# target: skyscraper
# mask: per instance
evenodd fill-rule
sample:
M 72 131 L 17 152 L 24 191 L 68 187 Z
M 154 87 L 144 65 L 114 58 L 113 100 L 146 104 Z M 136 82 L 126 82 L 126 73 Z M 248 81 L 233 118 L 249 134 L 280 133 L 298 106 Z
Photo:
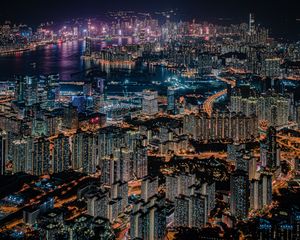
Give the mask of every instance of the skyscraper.
M 149 176 L 147 176 L 142 180 L 141 187 L 141 199 L 142 199 L 146 202 L 152 197 L 156 195 L 158 192 L 158 178 L 153 178 Z
M 64 113 L 63 124 L 64 128 L 69 129 L 73 129 L 77 130 L 78 128 L 78 115 L 77 108 L 72 106 L 72 105 L 67 106 L 69 107 L 64 108 Z
M 21 103 L 25 103 L 26 106 L 31 106 L 37 103 L 38 97 L 38 79 L 34 76 L 22 76 L 18 78 L 17 77 L 17 82 L 16 91 L 17 101 Z
M 166 199 L 167 199 L 173 202 L 175 201 L 175 197 L 179 196 L 178 189 L 178 183 L 179 179 L 177 175 L 166 175 Z
M 267 131 L 266 145 L 267 147 L 267 155 L 266 159 L 267 167 L 273 170 L 280 166 L 280 150 L 277 141 L 277 133 L 275 128 L 273 127 L 269 127 L 269 128 Z
M 279 77 L 280 75 L 280 65 L 281 59 L 279 58 L 266 58 L 268 59 L 264 59 L 262 65 L 261 75 L 272 78 Z
M 32 171 L 32 159 L 33 143 L 33 139 L 28 137 L 22 137 L 24 138 L 14 140 L 12 143 L 11 149 L 13 162 L 13 173 L 22 172 L 31 173 Z
M 181 226 L 182 227 L 195 227 L 199 228 L 204 227 L 207 221 L 208 214 L 207 210 L 208 208 L 207 206 L 208 202 L 207 196 L 199 193 L 195 193 L 188 196 L 182 195 L 177 196 L 175 199 L 174 222 L 174 226 L 177 227 Z
M 116 150 L 114 155 L 120 162 L 120 180 L 123 181 L 127 182 L 131 180 L 132 180 L 132 170 L 133 153 L 127 148 L 123 148 Z
M 247 173 L 243 171 L 239 170 L 237 170 L 231 175 L 230 182 L 230 207 L 232 215 L 238 218 L 242 219 L 247 218 L 249 206 L 249 181 Z
M 166 230 L 166 208 L 157 204 L 150 206 L 146 205 L 141 208 L 133 211 L 130 217 L 130 235 L 131 239 L 157 240 L 162 240 L 165 238 Z
M 204 227 L 207 222 L 208 213 L 207 210 L 208 209 L 207 204 L 208 206 L 208 200 L 206 196 L 198 193 L 197 194 L 191 195 L 190 198 L 190 210 L 191 208 L 189 219 L 189 226 L 199 228 Z
M 120 160 L 112 155 L 111 156 L 107 156 L 100 159 L 100 164 L 99 164 L 101 172 L 101 181 L 102 183 L 110 186 L 114 183 L 120 180 Z
M 189 196 L 182 195 L 178 195 L 180 196 L 175 197 L 175 203 L 174 222 L 174 226 L 176 226 L 189 227 L 190 219 L 189 220 L 191 210 L 190 209 L 190 201 Z
M 109 193 L 106 189 L 105 191 L 102 191 L 94 193 L 87 194 L 86 199 L 87 197 L 87 214 L 88 214 L 94 217 L 99 217 L 108 218 L 108 207 L 109 197 Z
M 77 133 L 73 135 L 72 140 L 72 158 L 71 160 L 72 164 L 72 168 L 76 170 L 81 170 L 86 173 L 94 173 L 99 162 L 99 152 L 98 148 L 99 146 L 97 137 L 99 135 L 88 132 L 78 131 L 77 132 Z
M 260 177 L 259 179 L 252 179 L 250 185 L 250 208 L 256 210 L 261 209 L 272 203 L 272 174 L 264 172 L 263 172 Z
M 190 194 L 190 187 L 195 184 L 196 181 L 195 174 L 181 173 L 180 174 L 168 175 L 166 177 L 166 198 L 171 201 L 175 202 L 175 197 L 182 195 L 189 196 Z
M 42 137 L 34 141 L 32 155 L 32 167 L 31 171 L 33 175 L 35 175 L 39 176 L 44 174 L 49 173 L 50 167 L 50 143 L 48 139 L 44 137 Z
M 6 170 L 7 157 L 8 153 L 8 147 L 7 134 L 4 130 L 0 129 L 0 175 L 4 175 Z
M 263 172 L 261 175 L 261 190 L 259 194 L 261 200 L 261 204 L 263 207 L 272 203 L 272 173 L 267 172 Z
M 243 149 L 239 151 L 238 155 L 236 162 L 236 168 L 237 170 L 241 170 L 247 172 L 249 179 L 250 180 L 256 177 L 256 170 L 257 160 L 252 154 L 250 151 Z
M 133 169 L 133 177 L 135 177 L 139 179 L 146 177 L 148 174 L 148 161 L 147 148 L 140 146 L 142 147 L 137 147 L 136 151 L 134 152 Z
M 188 196 L 190 195 L 190 192 L 189 187 L 195 184 L 196 178 L 197 177 L 193 174 L 183 173 L 184 174 L 179 174 L 178 191 L 179 194 L 182 194 Z
M 216 186 L 215 182 L 205 182 L 200 185 L 201 187 L 201 191 L 200 193 L 205 196 L 207 196 L 207 213 L 209 214 L 215 207 L 216 200 L 215 198 L 216 190 Z
M 144 90 L 143 93 L 142 108 L 142 112 L 147 115 L 153 115 L 157 113 L 158 113 L 158 99 L 157 101 L 158 94 L 156 91 Z
M 60 172 L 64 171 L 68 169 L 70 165 L 71 156 L 70 145 L 70 141 L 69 137 L 65 136 L 62 134 L 61 133 L 58 137 L 53 140 L 54 146 L 53 148 L 52 161 L 51 171 L 54 173 Z
M 254 16 L 251 12 L 249 15 L 249 33 L 250 35 L 254 33 L 255 31 L 255 21 Z
M 175 93 L 176 89 L 171 87 L 168 87 L 167 92 L 167 105 L 168 103 L 167 108 L 168 112 L 172 113 L 170 114 L 175 114 L 176 112 L 176 108 Z
M 111 193 L 110 195 L 111 199 L 117 199 L 118 202 L 119 200 L 119 212 L 123 212 L 126 207 L 127 207 L 128 203 L 128 183 L 126 182 L 119 181 L 115 183 L 111 186 Z

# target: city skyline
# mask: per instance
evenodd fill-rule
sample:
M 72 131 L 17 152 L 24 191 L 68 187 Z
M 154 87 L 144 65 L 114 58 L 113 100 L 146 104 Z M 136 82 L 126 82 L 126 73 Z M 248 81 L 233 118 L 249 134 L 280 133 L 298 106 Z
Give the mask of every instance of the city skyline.
M 274 28 L 277 31 L 285 31 L 284 24 L 290 24 L 290 31 L 294 29 L 297 25 L 297 20 L 300 16 L 297 10 L 297 2 L 293 0 L 289 0 L 284 4 L 280 1 L 252 1 L 248 0 L 243 2 L 236 0 L 225 1 L 217 0 L 210 1 L 182 0 L 169 1 L 165 0 L 159 1 L 137 1 L 133 0 L 125 1 L 114 0 L 109 2 L 105 1 L 88 0 L 83 2 L 81 1 L 41 1 L 33 0 L 24 2 L 16 0 L 17 1 L 6 2 L 0 12 L 0 16 L 2 20 L 11 20 L 24 23 L 35 24 L 46 21 L 51 21 L 56 20 L 65 21 L 72 18 L 85 17 L 101 17 L 106 11 L 125 10 L 131 10 L 143 12 L 147 12 L 164 11 L 173 9 L 177 9 L 180 17 L 176 20 L 191 20 L 194 18 L 198 20 L 216 21 L 221 18 L 235 23 L 244 19 L 247 14 L 253 12 L 262 23 Z M 34 18 L 31 16 L 34 11 Z
M 0 22 L 0 239 L 91 240 L 187 240 L 218 239 L 222 240 L 271 239 L 293 240 L 300 238 L 300 49 L 297 9 L 294 4 L 266 1 L 219 1 L 174 0 L 170 10 L 170 1 L 137 2 L 132 0 L 103 2 L 92 0 L 76 2 L 54 0 L 50 2 L 8 2 L 1 14 L 5 20 Z M 20 25 L 18 18 L 27 22 Z

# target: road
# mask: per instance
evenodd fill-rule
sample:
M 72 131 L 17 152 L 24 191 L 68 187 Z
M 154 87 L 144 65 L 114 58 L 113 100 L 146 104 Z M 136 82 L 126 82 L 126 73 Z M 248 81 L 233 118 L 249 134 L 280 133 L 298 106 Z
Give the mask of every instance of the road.
M 65 203 L 74 200 L 74 198 L 72 197 L 68 199 L 59 198 L 64 196 L 67 192 L 71 190 L 81 182 L 87 178 L 89 177 L 85 176 L 77 180 L 75 180 L 69 183 L 63 183 L 65 184 L 59 186 L 57 189 L 48 191 L 49 192 L 43 192 L 39 195 L 33 198 L 28 200 L 28 203 L 18 209 L 16 212 L 12 213 L 15 216 L 13 220 L 5 222 L 4 227 L 0 228 L 0 232 L 7 230 L 13 229 L 15 227 L 19 224 L 23 222 L 22 220 L 22 216 L 23 210 L 27 207 L 36 205 L 41 204 L 42 200 L 46 199 L 51 196 L 55 196 L 55 207 L 57 207 L 61 206 Z
M 227 94 L 227 89 L 225 89 L 223 90 L 218 92 L 211 96 L 207 98 L 203 104 L 203 109 L 210 117 L 213 111 L 213 104 L 217 99 L 226 94 Z M 236 84 L 235 80 L 230 79 L 217 76 L 214 75 L 215 78 L 226 83 L 231 85 L 232 88 L 236 86 Z
M 289 135 L 286 136 L 281 134 L 278 134 L 277 137 L 278 144 L 282 147 L 285 147 L 293 151 L 298 154 L 300 154 L 300 147 L 299 149 L 300 143 L 300 138 Z
M 297 157 L 300 153 L 300 149 L 292 145 L 294 144 L 291 143 L 300 143 L 300 138 L 288 136 L 280 134 L 278 135 L 277 136 L 277 141 L 279 145 L 289 149 L 289 150 L 293 152 L 282 152 L 281 155 L 281 160 L 283 160 L 287 161 L 291 168 L 287 174 L 286 175 L 280 174 L 272 183 L 272 189 L 273 193 L 280 194 L 280 189 L 285 188 L 286 188 L 289 181 L 294 178 L 295 167 L 295 163 L 293 159 L 293 158 Z M 272 208 L 277 207 L 277 203 L 275 202 L 271 202 L 273 203 L 269 205 L 264 207 L 263 211 L 258 210 L 254 210 L 249 213 L 249 217 L 251 218 L 259 216 L 263 216 L 264 214 L 269 213 Z
M 213 104 L 217 99 L 226 94 L 227 94 L 227 89 L 225 89 L 221 91 L 216 93 L 213 95 L 207 98 L 203 104 L 203 109 L 210 117 L 213 111 Z
M 7 102 L 11 102 L 11 101 L 16 99 L 12 97 L 11 97 L 7 97 L 9 98 L 0 98 L 0 104 L 7 103 Z

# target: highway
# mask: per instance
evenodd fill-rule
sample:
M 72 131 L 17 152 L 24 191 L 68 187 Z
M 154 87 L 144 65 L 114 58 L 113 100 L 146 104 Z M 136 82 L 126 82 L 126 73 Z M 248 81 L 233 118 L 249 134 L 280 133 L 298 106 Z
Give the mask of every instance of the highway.
M 231 85 L 232 88 L 236 86 L 236 81 L 231 79 L 226 78 L 217 76 L 215 76 L 216 78 L 217 79 Z
M 210 117 L 213 111 L 213 104 L 217 99 L 226 94 L 227 94 L 227 89 L 225 89 L 223 90 L 218 92 L 211 96 L 207 98 L 203 104 L 203 109 Z M 215 78 L 226 83 L 231 85 L 232 88 L 236 86 L 236 84 L 235 80 L 230 79 L 217 76 L 213 75 Z
M 213 95 L 207 98 L 203 104 L 203 109 L 210 117 L 213 111 L 213 104 L 217 99 L 226 94 L 227 94 L 227 89 L 225 89 L 221 91 L 216 93 Z
M 277 140 L 278 144 L 282 147 L 285 147 L 293 151 L 298 154 L 300 154 L 300 147 L 299 149 L 300 143 L 300 138 L 291 136 L 287 136 L 280 134 L 278 135 L 277 136 Z

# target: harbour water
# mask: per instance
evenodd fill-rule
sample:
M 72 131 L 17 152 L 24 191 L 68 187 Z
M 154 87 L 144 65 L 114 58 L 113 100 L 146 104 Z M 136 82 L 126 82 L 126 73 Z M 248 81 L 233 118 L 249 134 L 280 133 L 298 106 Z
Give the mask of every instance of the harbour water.
M 177 72 L 159 67 L 152 67 L 141 65 L 136 65 L 131 68 L 123 67 L 122 69 L 115 65 L 112 69 L 110 66 L 104 66 L 99 63 L 81 58 L 85 51 L 85 41 L 71 41 L 66 43 L 48 45 L 40 47 L 35 50 L 6 56 L 0 56 L 0 81 L 6 81 L 14 78 L 15 75 L 33 75 L 54 74 L 59 73 L 61 80 L 66 81 L 74 80 L 74 73 L 79 73 L 91 68 L 98 68 L 102 71 L 108 72 L 107 77 L 107 82 L 112 82 L 117 84 L 108 86 L 109 93 L 123 93 L 125 90 L 129 92 L 139 92 L 147 88 L 156 88 L 162 90 L 161 86 L 165 86 L 177 84 L 182 91 L 195 93 L 199 94 L 212 93 L 220 89 L 225 87 L 224 83 L 217 80 L 198 81 L 191 79 L 196 83 L 192 89 L 188 88 L 186 83 L 192 80 L 181 76 Z M 95 43 L 94 48 L 100 48 L 112 44 L 124 44 L 127 39 L 118 39 L 114 42 L 103 42 Z M 85 80 L 83 79 L 75 79 L 78 80 Z

